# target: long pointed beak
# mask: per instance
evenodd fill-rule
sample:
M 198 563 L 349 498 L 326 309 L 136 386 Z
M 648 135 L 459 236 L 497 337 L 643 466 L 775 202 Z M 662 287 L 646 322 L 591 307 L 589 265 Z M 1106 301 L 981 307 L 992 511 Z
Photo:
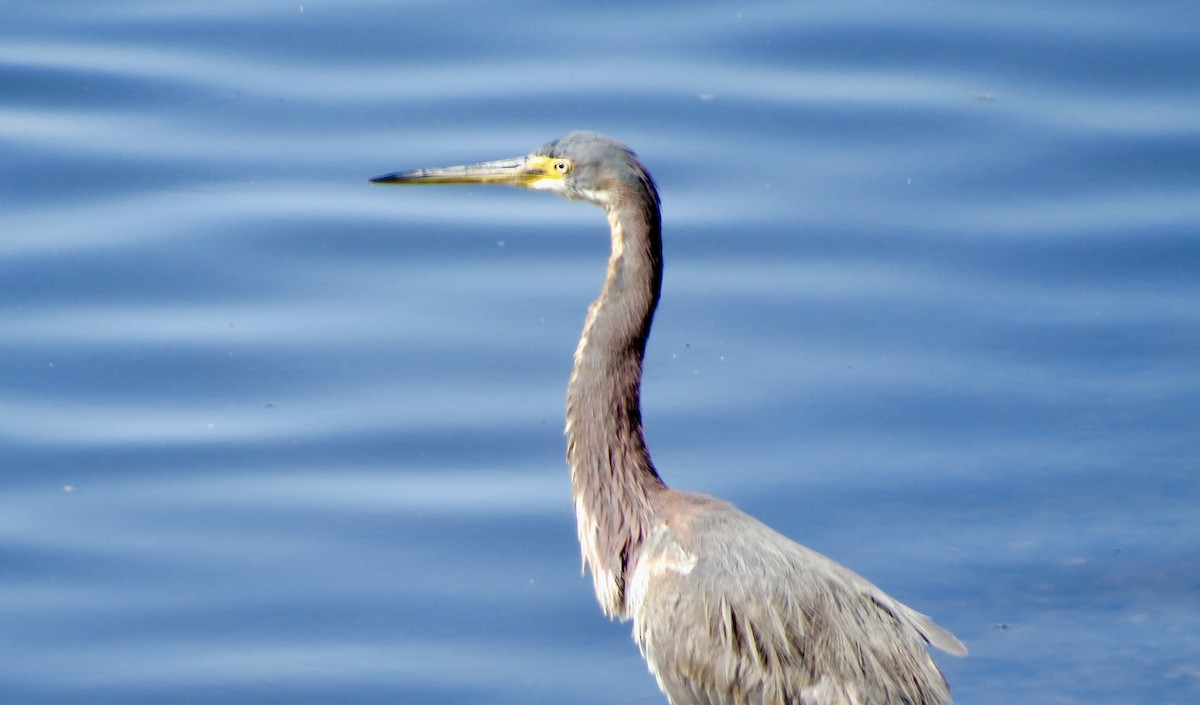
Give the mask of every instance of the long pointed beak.
M 523 156 L 468 165 L 399 171 L 370 179 L 371 183 L 392 184 L 499 184 L 527 188 L 547 188 L 550 184 L 545 182 L 561 182 L 561 174 L 554 169 L 554 160 L 540 156 Z

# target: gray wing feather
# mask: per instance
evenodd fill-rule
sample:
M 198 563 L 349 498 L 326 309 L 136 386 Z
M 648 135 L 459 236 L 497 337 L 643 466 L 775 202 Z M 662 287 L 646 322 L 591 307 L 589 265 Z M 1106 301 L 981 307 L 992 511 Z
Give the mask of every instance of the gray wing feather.
M 682 518 L 671 526 L 661 525 L 647 540 L 642 558 L 633 569 L 630 612 L 634 620 L 634 635 L 660 685 L 674 705 L 938 705 L 950 702 L 947 684 L 923 645 L 929 643 L 956 654 L 965 654 L 965 648 L 955 637 L 843 566 L 792 541 L 726 503 L 692 495 L 688 510 L 666 514 Z

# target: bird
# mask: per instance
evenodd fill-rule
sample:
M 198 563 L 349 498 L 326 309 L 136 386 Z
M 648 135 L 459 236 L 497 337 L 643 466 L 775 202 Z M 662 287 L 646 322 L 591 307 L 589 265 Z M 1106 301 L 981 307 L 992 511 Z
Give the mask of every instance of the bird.
M 939 705 L 951 702 L 949 686 L 925 646 L 931 645 L 958 656 L 968 652 L 955 636 L 842 565 L 782 535 L 726 501 L 668 487 L 653 463 L 644 438 L 640 400 L 643 360 L 663 281 L 662 217 L 657 185 L 634 152 L 621 142 L 595 132 L 576 131 L 543 145 L 528 155 L 467 165 L 392 172 L 369 180 L 381 184 L 498 184 L 545 191 L 595 204 L 607 213 L 612 247 L 602 291 L 588 309 L 567 388 L 565 437 L 582 563 L 592 577 L 596 596 L 606 617 L 632 622 L 633 637 L 665 697 L 674 705 Z

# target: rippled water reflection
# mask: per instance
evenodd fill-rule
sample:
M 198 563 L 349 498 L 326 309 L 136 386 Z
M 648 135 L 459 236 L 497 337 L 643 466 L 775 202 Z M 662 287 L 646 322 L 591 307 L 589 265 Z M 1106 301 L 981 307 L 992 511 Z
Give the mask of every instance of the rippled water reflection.
M 585 307 L 600 285 L 607 245 L 601 213 L 540 194 L 471 188 L 413 191 L 367 187 L 365 178 L 394 169 L 511 156 L 580 126 L 628 140 L 651 167 L 663 192 L 669 273 L 645 369 L 648 437 L 669 483 L 725 496 L 785 532 L 851 566 L 962 636 L 972 656 L 940 659 L 961 703 L 1194 703 L 1200 695 L 1197 426 L 1200 415 L 1200 207 L 1198 11 L 1190 5 L 873 3 L 613 4 L 571 11 L 552 3 L 130 3 L 29 3 L 9 8 L 0 35 L 3 209 L 0 213 L 0 498 L 0 686 L 6 703 L 663 702 L 622 626 L 606 624 L 580 576 L 561 437 L 562 390 Z

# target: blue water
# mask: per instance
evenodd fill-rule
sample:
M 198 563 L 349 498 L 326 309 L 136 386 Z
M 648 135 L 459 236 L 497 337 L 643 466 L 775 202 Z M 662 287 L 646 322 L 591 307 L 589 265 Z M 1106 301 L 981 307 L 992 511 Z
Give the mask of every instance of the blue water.
M 864 2 L 509 4 L 485 2 L 87 2 L 7 3 L 0 38 L 0 703 L 664 703 L 623 626 L 605 622 L 580 574 L 561 434 L 564 384 L 586 306 L 601 285 L 608 240 L 603 215 L 591 206 L 501 188 L 369 188 L 366 178 L 389 171 L 519 155 L 575 127 L 603 130 L 632 144 L 663 191 L 668 272 L 646 366 L 645 419 L 658 466 L 673 486 L 718 494 L 864 575 L 958 634 L 972 650 L 968 659 L 937 655 L 960 703 L 1200 703 L 1200 7 L 1193 2 Z

